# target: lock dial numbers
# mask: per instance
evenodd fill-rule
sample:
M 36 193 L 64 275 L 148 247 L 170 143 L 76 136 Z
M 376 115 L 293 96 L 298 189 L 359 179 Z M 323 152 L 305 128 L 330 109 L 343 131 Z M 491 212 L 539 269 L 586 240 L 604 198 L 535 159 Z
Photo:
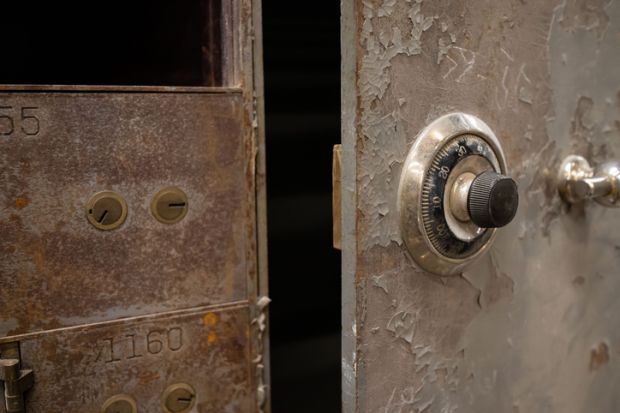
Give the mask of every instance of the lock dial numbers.
M 494 152 L 487 142 L 481 137 L 471 134 L 454 137 L 437 151 L 425 175 L 422 188 L 421 203 L 421 215 L 425 235 L 436 251 L 444 256 L 457 259 L 465 258 L 474 253 L 489 240 L 492 231 L 481 229 L 472 240 L 462 240 L 453 230 L 453 226 L 449 220 L 450 209 L 445 201 L 448 197 L 449 183 L 455 174 L 459 175 L 466 171 L 475 173 L 479 171 L 465 169 L 461 165 L 473 165 L 480 164 L 480 159 L 484 160 L 487 167 L 499 171 L 499 165 Z

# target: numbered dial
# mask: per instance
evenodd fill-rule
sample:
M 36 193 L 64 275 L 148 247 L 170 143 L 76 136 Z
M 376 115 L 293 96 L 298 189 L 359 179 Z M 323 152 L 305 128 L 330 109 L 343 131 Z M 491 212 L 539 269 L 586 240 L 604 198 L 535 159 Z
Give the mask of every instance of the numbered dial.
M 502 226 L 514 216 L 517 201 L 516 184 L 506 175 L 505 159 L 498 140 L 490 128 L 481 120 L 471 115 L 460 113 L 453 113 L 442 117 L 433 122 L 417 136 L 405 162 L 399 185 L 398 203 L 400 218 L 401 235 L 408 253 L 419 266 L 428 271 L 440 275 L 458 275 L 464 267 L 486 251 L 493 240 L 497 227 Z
M 441 147 L 433 159 L 423 182 L 421 202 L 422 219 L 425 235 L 436 251 L 444 256 L 457 259 L 466 258 L 480 249 L 490 238 L 492 231 L 479 227 L 470 221 L 461 221 L 455 215 L 450 202 L 451 190 L 456 183 L 456 178 L 465 174 L 469 174 L 473 177 L 489 169 L 499 172 L 500 168 L 497 157 L 489 144 L 481 137 L 471 134 L 466 134 L 454 138 Z

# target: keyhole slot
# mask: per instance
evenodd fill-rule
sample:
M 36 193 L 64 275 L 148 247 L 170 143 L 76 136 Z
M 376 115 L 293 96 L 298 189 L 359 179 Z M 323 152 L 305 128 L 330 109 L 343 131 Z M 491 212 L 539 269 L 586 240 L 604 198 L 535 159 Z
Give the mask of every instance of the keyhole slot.
M 105 401 L 101 409 L 101 413 L 137 413 L 137 405 L 134 399 L 130 396 L 126 394 L 118 394 L 111 397 Z
M 194 389 L 191 385 L 184 383 L 177 383 L 169 386 L 162 395 L 162 406 L 165 413 L 186 413 L 193 409 L 196 402 L 196 393 Z
M 108 191 L 104 191 L 93 195 L 86 205 L 87 217 L 88 221 L 96 228 L 102 230 L 111 230 L 119 227 L 125 221 L 127 213 L 127 206 L 125 201 L 121 196 L 114 192 Z
M 188 198 L 184 191 L 183 191 L 177 187 L 168 187 L 159 191 L 153 198 L 151 204 L 151 214 L 160 222 L 166 224 L 174 224 L 182 220 L 186 215 L 188 211 Z
M 108 214 L 109 212 L 108 210 L 104 210 L 103 214 L 101 216 L 98 221 L 101 225 Z

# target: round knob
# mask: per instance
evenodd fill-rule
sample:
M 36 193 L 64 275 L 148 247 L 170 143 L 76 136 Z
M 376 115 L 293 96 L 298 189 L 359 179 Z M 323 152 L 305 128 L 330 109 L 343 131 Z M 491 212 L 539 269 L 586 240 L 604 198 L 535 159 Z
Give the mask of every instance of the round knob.
M 514 180 L 490 170 L 478 175 L 471 184 L 468 197 L 468 208 L 471 220 L 477 225 L 483 228 L 495 228 L 502 227 L 511 222 L 516 213 L 518 205 L 518 193 L 517 186 Z

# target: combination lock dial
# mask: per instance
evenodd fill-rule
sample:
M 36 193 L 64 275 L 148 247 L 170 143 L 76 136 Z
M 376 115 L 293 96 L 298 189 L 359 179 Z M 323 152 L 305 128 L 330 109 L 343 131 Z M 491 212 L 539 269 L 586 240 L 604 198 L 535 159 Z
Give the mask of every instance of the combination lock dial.
M 398 202 L 401 222 L 401 233 L 404 243 L 415 262 L 426 270 L 439 275 L 451 275 L 460 273 L 463 267 L 485 252 L 492 242 L 496 229 L 507 224 L 514 218 L 518 204 L 518 193 L 516 183 L 506 175 L 506 161 L 498 140 L 489 127 L 482 121 L 474 116 L 461 113 L 453 113 L 437 119 L 419 134 L 407 157 L 400 181 Z

